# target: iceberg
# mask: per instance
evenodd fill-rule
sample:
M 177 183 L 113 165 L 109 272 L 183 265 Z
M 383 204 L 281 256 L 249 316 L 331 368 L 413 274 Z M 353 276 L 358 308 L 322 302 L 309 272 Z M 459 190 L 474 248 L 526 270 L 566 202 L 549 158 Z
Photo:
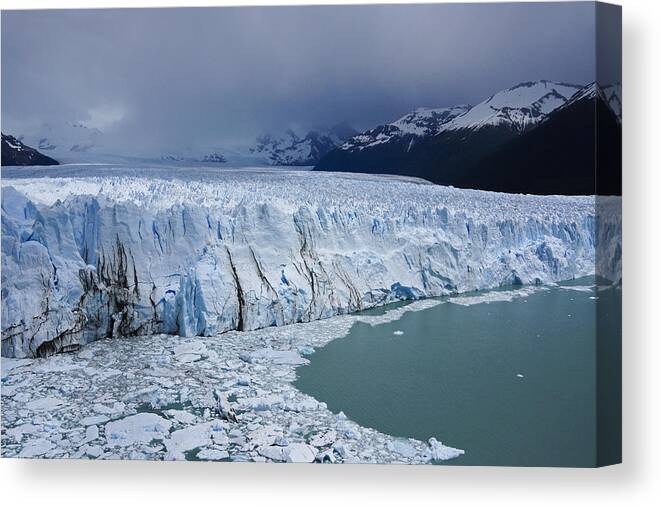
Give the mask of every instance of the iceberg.
M 616 283 L 621 280 L 621 198 L 600 198 L 598 213 L 594 196 L 536 196 L 475 191 L 427 184 L 424 180 L 371 175 L 255 169 L 149 169 L 90 166 L 63 167 L 47 170 L 6 170 L 2 182 L 2 356 L 18 358 L 41 357 L 72 350 L 100 338 L 170 333 L 186 337 L 212 336 L 232 330 L 244 331 L 316 320 L 378 306 L 401 299 L 417 299 L 509 285 L 540 285 L 596 273 Z M 194 360 L 203 353 L 192 347 L 186 359 Z

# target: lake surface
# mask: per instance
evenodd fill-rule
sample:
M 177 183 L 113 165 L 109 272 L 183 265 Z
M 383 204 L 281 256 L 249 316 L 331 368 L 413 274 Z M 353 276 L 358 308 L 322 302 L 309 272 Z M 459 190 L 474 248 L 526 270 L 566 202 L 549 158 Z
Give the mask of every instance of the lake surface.
M 597 306 L 617 308 L 621 301 L 621 291 L 617 289 L 596 290 L 593 280 L 583 279 L 567 286 L 548 289 L 508 301 L 479 303 L 466 306 L 447 302 L 426 310 L 406 313 L 398 321 L 374 326 L 360 322 L 354 325 L 348 336 L 334 341 L 310 356 L 311 364 L 298 368 L 296 387 L 326 403 L 333 412 L 341 411 L 358 423 L 392 435 L 425 440 L 433 436 L 447 445 L 464 449 L 466 455 L 444 463 L 461 465 L 572 466 L 594 466 L 596 453 L 596 352 Z M 600 327 L 600 332 L 619 333 L 620 313 L 614 312 L 608 325 Z

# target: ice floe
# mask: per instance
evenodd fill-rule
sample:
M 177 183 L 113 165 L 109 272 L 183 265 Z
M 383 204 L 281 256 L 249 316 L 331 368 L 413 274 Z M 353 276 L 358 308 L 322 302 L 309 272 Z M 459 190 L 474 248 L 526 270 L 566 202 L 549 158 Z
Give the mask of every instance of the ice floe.
M 138 443 L 148 443 L 155 439 L 162 440 L 168 435 L 172 423 L 157 414 L 144 412 L 137 414 L 115 421 L 108 422 L 105 426 L 105 432 L 108 444 L 111 446 L 128 446 Z
M 31 360 L 9 370 L 2 378 L 2 456 L 62 458 L 304 462 L 331 463 L 427 463 L 458 456 L 460 451 L 437 443 L 397 438 L 358 425 L 344 414 L 331 412 L 324 403 L 297 390 L 292 383 L 296 376 L 296 368 L 305 362 L 300 352 L 321 348 L 331 340 L 345 336 L 357 321 L 374 325 L 395 321 L 406 313 L 445 303 L 439 300 L 422 300 L 397 308 L 388 309 L 383 315 L 351 315 L 282 327 L 191 339 L 162 334 L 96 341 L 69 355 Z M 205 359 L 190 362 L 179 360 L 185 354 L 197 354 Z M 115 370 L 121 370 L 123 375 L 105 375 Z M 231 408 L 235 418 L 223 418 Z M 216 394 L 223 394 L 221 407 Z

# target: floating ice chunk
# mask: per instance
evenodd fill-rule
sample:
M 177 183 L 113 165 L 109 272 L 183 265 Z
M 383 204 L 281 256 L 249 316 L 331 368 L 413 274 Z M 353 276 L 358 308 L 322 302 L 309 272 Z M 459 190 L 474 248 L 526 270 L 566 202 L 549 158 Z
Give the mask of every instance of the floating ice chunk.
M 283 449 L 283 455 L 287 463 L 313 463 L 317 454 L 317 449 L 309 445 L 301 443 L 293 443 Z
M 101 446 L 91 446 L 87 445 L 82 449 L 84 449 L 84 453 L 88 456 L 94 458 L 98 458 L 103 452 Z
M 280 436 L 279 436 L 275 438 L 273 445 L 279 446 L 281 447 L 285 447 L 289 445 L 289 442 L 287 438 Z
M 204 447 L 211 444 L 211 423 L 202 423 L 196 425 L 187 427 L 183 429 L 172 432 L 169 437 L 163 441 L 169 452 L 178 455 L 181 453 L 200 447 Z
M 100 414 L 103 414 L 111 416 L 115 416 L 120 414 L 124 412 L 126 406 L 124 402 L 115 401 L 112 406 L 109 406 L 98 403 L 92 406 L 92 410 Z
M 123 373 L 121 370 L 113 368 L 108 368 L 100 369 L 96 367 L 85 367 L 83 370 L 86 375 L 90 376 L 95 377 L 95 381 L 99 381 L 110 377 L 119 375 Z
M 3 377 L 9 373 L 13 370 L 22 367 L 31 365 L 35 361 L 32 359 L 17 359 L 5 357 L 1 357 L 1 370 Z
M 397 330 L 393 332 L 393 336 L 394 335 L 400 336 L 404 334 L 404 332 L 400 330 Z
M 460 296 L 452 297 L 447 300 L 450 303 L 465 306 L 469 306 L 482 303 L 505 302 L 509 302 L 517 298 L 526 297 L 538 292 L 549 289 L 546 287 L 540 287 L 532 286 L 530 287 L 524 287 L 514 290 L 505 290 L 491 291 L 473 296 Z
M 332 447 L 339 455 L 341 458 L 345 459 L 350 456 L 351 456 L 351 454 L 350 450 L 344 441 L 340 439 L 335 442 Z
M 82 443 L 87 443 L 97 439 L 99 436 L 99 430 L 98 426 L 94 425 L 93 425 L 86 427 L 85 437 Z
M 97 415 L 85 417 L 80 420 L 80 424 L 83 426 L 95 425 L 100 424 L 107 422 L 110 418 L 106 415 Z
M 464 450 L 459 449 L 446 446 L 432 437 L 428 440 L 429 446 L 428 451 L 432 459 L 437 461 L 440 460 L 447 460 L 452 459 L 464 454 Z
M 406 458 L 410 458 L 416 455 L 417 453 L 416 449 L 408 442 L 401 440 L 396 440 L 393 442 L 389 442 L 387 446 L 389 450 L 398 454 Z
M 224 450 L 208 449 L 204 449 L 197 453 L 196 457 L 201 460 L 212 461 L 218 461 L 225 460 L 229 458 L 229 452 Z
M 105 434 L 109 446 L 127 446 L 136 443 L 148 443 L 155 439 L 161 440 L 167 436 L 172 423 L 166 419 L 153 413 L 143 412 L 115 421 L 108 422 L 105 426 Z
M 562 289 L 575 291 L 580 292 L 588 292 L 588 293 L 592 292 L 597 289 L 595 285 L 589 285 L 585 286 L 581 285 L 560 285 L 559 287 Z
M 281 407 L 284 405 L 284 401 L 281 395 L 275 394 L 261 397 L 245 398 L 247 399 L 242 400 L 242 404 L 252 410 L 257 411 L 264 411 L 271 410 L 277 407 Z
M 335 463 L 336 461 L 335 455 L 333 451 L 334 450 L 328 449 L 316 455 L 315 460 L 320 463 Z
M 518 373 L 515 375 L 519 378 L 524 378 L 524 375 L 520 373 Z
M 32 371 L 40 373 L 64 373 L 73 371 L 84 368 L 84 364 L 78 364 L 74 363 L 71 356 L 63 356 L 61 355 L 52 357 L 45 361 L 38 362 L 32 369 Z
M 313 354 L 316 350 L 311 346 L 306 345 L 299 347 L 298 350 L 301 355 L 309 355 Z
M 41 427 L 30 423 L 25 423 L 18 426 L 5 430 L 5 434 L 10 437 L 16 441 L 21 441 L 24 434 L 38 434 L 42 429 Z
M 84 348 L 78 353 L 78 357 L 82 359 L 89 360 L 93 358 L 94 356 L 94 352 L 93 350 L 88 348 Z
M 14 396 L 14 401 L 21 403 L 27 403 L 31 398 L 30 394 L 26 392 L 20 392 Z
M 182 410 L 171 409 L 164 412 L 168 416 L 183 424 L 192 424 L 197 420 L 197 416 L 186 411 Z
M 276 350 L 269 348 L 263 348 L 247 353 L 241 354 L 240 358 L 249 363 L 267 362 L 271 362 L 275 364 L 288 365 L 296 365 L 307 364 L 309 361 L 301 356 L 296 350 Z
M 270 446 L 274 445 L 277 439 L 282 437 L 282 430 L 274 426 L 266 426 L 268 427 L 259 428 L 250 432 L 247 436 L 251 443 L 254 447 Z M 283 446 L 278 444 L 281 448 Z
M 257 452 L 261 455 L 271 460 L 280 462 L 285 461 L 284 451 L 283 453 L 284 448 L 279 446 L 264 446 L 257 449 Z
M 330 429 L 327 431 L 318 433 L 312 437 L 309 441 L 310 444 L 316 447 L 325 447 L 330 445 L 337 440 L 337 433 L 334 429 Z
M 31 458 L 39 456 L 45 454 L 56 447 L 54 443 L 46 439 L 42 438 L 32 440 L 28 441 L 23 447 L 21 451 L 18 455 L 19 458 Z
M 23 389 L 29 386 L 31 382 L 27 381 L 18 382 L 13 384 L 2 384 L 2 397 L 12 397 L 18 393 Z
M 307 398 L 303 400 L 296 402 L 287 402 L 284 409 L 288 411 L 299 412 L 313 411 L 317 409 L 320 405 L 318 401 L 312 398 Z
M 38 412 L 43 412 L 52 410 L 60 408 L 65 402 L 59 398 L 51 397 L 45 397 L 32 400 L 26 404 L 26 408 L 33 411 Z
M 186 363 L 190 363 L 195 362 L 203 358 L 204 356 L 208 356 L 208 351 L 205 344 L 200 341 L 191 341 L 189 342 L 183 343 L 175 347 L 173 351 L 176 359 L 179 361 Z

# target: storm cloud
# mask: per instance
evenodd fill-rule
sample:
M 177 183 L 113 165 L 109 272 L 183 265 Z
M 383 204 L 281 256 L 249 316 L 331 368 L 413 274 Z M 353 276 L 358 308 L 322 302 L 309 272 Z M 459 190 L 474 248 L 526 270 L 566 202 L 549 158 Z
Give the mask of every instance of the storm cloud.
M 594 80 L 594 3 L 404 5 L 17 11 L 2 12 L 2 131 L 18 133 L 46 122 L 79 121 L 102 129 L 115 148 L 126 153 L 149 153 L 166 148 L 239 143 L 266 131 L 318 128 L 345 121 L 360 129 L 391 120 L 412 109 L 478 102 L 497 91 L 523 81 L 546 79 L 582 84 Z

